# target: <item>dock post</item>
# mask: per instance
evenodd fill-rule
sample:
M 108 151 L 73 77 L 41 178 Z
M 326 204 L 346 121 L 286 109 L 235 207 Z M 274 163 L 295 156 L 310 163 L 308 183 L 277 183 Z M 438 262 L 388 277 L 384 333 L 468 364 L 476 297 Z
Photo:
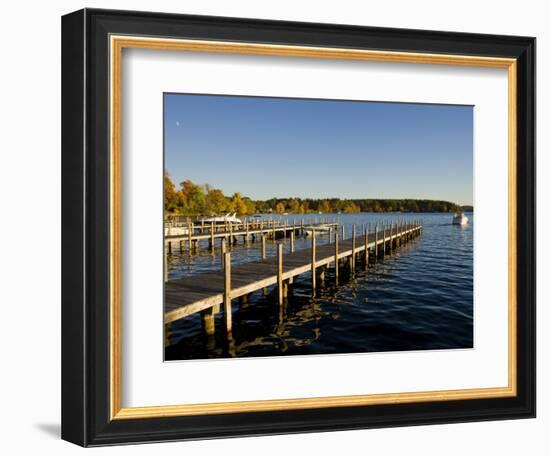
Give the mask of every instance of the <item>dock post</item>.
M 355 264 L 356 244 L 356 226 L 354 223 L 352 226 L 352 252 L 350 264 L 351 273 L 353 274 L 355 270 Z
M 290 249 L 291 253 L 294 253 L 295 249 L 295 235 L 294 230 L 292 230 L 290 236 Z
M 213 255 L 215 251 L 215 247 L 214 243 L 215 241 L 214 232 L 214 221 L 211 222 L 210 237 L 210 241 L 212 253 Z
M 226 328 L 227 334 L 231 333 L 232 329 L 232 320 L 231 297 L 231 253 L 227 251 L 224 255 L 224 260 L 223 264 L 224 272 L 224 296 L 223 300 L 224 310 L 224 320 Z
M 383 236 L 382 253 L 382 258 L 384 258 L 386 254 L 386 223 L 384 222 L 382 226 L 383 228 Z
M 215 316 L 214 307 L 210 307 L 200 312 L 202 326 L 204 331 L 207 336 L 213 336 L 215 333 Z
M 396 242 L 398 246 L 401 246 L 401 232 L 402 232 L 401 227 L 401 223 L 400 219 L 397 223 L 397 235 Z
M 336 226 L 335 233 L 335 278 L 336 284 L 338 284 L 339 274 L 339 261 L 338 257 L 339 253 L 339 231 L 338 226 Z
M 397 222 L 397 237 L 395 238 L 395 242 L 397 246 L 400 246 L 401 244 L 401 228 L 399 226 L 399 222 Z
M 262 247 L 261 245 L 262 254 L 262 259 L 266 259 L 266 236 L 262 233 L 261 238 Z
M 374 256 L 374 261 L 378 261 L 377 260 L 379 256 L 378 243 L 378 221 L 375 226 L 375 237 Z
M 283 273 L 283 244 L 278 242 L 277 247 L 277 279 L 278 297 L 278 301 L 279 305 L 283 305 L 283 293 L 284 295 L 283 286 L 283 281 L 282 277 Z
M 172 248 L 171 241 L 168 241 L 168 253 L 171 254 L 172 252 Z
M 368 268 L 369 258 L 369 249 L 368 245 L 369 233 L 369 228 L 368 225 L 365 229 L 365 253 L 365 270 L 369 269 Z
M 342 241 L 346 240 L 345 239 L 345 226 L 346 225 L 342 224 Z
M 192 251 L 193 245 L 192 240 L 194 228 L 193 230 L 193 223 L 191 222 L 189 223 L 188 224 L 188 250 L 190 254 Z
M 312 241 L 311 262 L 312 283 L 312 287 L 313 293 L 315 293 L 316 285 L 316 265 L 315 267 L 316 261 L 316 246 L 315 231 L 313 228 L 312 235 Z
M 223 269 L 223 267 L 225 255 L 227 251 L 226 243 L 226 239 L 225 238 L 221 238 L 221 265 Z
M 326 274 L 326 271 L 327 265 L 320 267 L 320 271 L 319 278 L 322 285 L 323 287 L 325 283 Z

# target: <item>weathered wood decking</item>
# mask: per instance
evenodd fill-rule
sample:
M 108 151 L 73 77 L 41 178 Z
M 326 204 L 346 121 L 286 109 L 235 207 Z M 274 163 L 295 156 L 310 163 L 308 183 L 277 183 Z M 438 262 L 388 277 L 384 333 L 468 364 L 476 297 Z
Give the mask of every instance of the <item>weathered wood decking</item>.
M 224 303 L 224 311 L 229 314 L 228 330 L 231 330 L 231 300 L 276 284 L 279 289 L 279 301 L 282 300 L 284 287 L 296 277 L 307 272 L 322 270 L 330 264 L 334 264 L 337 277 L 340 260 L 347 258 L 352 271 L 356 266 L 358 254 L 362 254 L 364 267 L 368 267 L 368 256 L 364 255 L 365 249 L 376 258 L 395 248 L 421 232 L 422 225 L 416 222 L 391 225 L 385 229 L 356 237 L 354 231 L 349 239 L 342 240 L 336 235 L 329 244 L 317 246 L 313 236 L 312 247 L 294 252 L 288 251 L 282 253 L 283 245 L 279 245 L 279 255 L 240 265 L 230 265 L 230 275 L 224 269 L 206 274 L 171 280 L 165 283 L 165 324 L 199 312 L 211 314 Z M 312 277 L 312 287 L 316 287 L 316 273 Z M 226 253 L 226 261 L 230 259 L 230 255 Z M 282 259 L 282 269 L 278 266 Z

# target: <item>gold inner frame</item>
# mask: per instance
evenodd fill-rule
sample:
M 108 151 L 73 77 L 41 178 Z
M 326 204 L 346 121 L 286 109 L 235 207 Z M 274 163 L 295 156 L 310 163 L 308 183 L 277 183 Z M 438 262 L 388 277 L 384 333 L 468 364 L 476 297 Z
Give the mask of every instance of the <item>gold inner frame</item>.
M 123 36 L 111 35 L 110 40 L 110 283 L 110 404 L 111 419 L 128 419 L 185 416 L 230 413 L 287 410 L 383 404 L 511 397 L 517 395 L 517 307 L 516 272 L 517 262 L 516 243 L 517 233 L 516 220 L 517 142 L 516 138 L 517 102 L 517 59 L 476 56 L 399 52 L 248 43 Z M 360 395 L 195 404 L 185 404 L 166 406 L 122 407 L 121 337 L 122 319 L 121 281 L 122 276 L 121 237 L 122 218 L 121 213 L 121 140 L 122 52 L 124 48 L 262 55 L 325 59 L 356 60 L 496 68 L 505 68 L 508 72 L 508 306 L 508 385 L 504 387 Z

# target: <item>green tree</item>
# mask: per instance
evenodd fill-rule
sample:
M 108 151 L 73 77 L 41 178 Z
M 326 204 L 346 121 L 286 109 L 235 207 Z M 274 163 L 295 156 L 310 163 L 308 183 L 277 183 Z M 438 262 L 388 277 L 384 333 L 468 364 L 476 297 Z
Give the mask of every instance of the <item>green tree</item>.
M 247 214 L 247 207 L 246 203 L 239 192 L 238 192 L 233 195 L 233 196 L 231 200 L 232 210 L 237 213 L 242 215 Z
M 285 205 L 281 202 L 280 202 L 276 204 L 275 208 L 275 212 L 281 214 L 285 213 Z
M 360 210 L 359 206 L 353 202 L 351 201 L 346 201 L 343 206 L 343 212 L 348 213 L 352 213 L 359 212 Z
M 209 188 L 207 192 L 205 199 L 205 209 L 208 214 L 220 214 L 226 212 L 228 209 L 228 203 L 226 198 L 224 195 L 222 190 Z
M 289 208 L 289 212 L 292 213 L 300 213 L 300 200 L 296 198 L 294 198 L 290 201 Z
M 328 201 L 324 200 L 323 200 L 319 203 L 318 210 L 320 212 L 327 213 L 331 211 L 330 205 Z
M 206 205 L 205 202 L 205 195 L 203 187 L 199 185 L 194 184 L 190 187 L 186 197 L 186 201 L 189 213 L 194 214 L 204 214 Z

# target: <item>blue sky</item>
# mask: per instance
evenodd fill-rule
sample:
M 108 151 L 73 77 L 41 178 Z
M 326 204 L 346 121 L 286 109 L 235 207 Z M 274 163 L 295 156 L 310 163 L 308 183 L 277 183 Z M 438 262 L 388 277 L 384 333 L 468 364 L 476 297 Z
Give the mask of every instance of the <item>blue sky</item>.
M 187 179 L 221 189 L 228 195 L 238 192 L 253 199 L 268 199 L 272 197 L 407 198 L 443 199 L 462 204 L 473 204 L 473 106 L 440 105 L 228 96 L 165 94 L 165 167 L 176 184 Z

